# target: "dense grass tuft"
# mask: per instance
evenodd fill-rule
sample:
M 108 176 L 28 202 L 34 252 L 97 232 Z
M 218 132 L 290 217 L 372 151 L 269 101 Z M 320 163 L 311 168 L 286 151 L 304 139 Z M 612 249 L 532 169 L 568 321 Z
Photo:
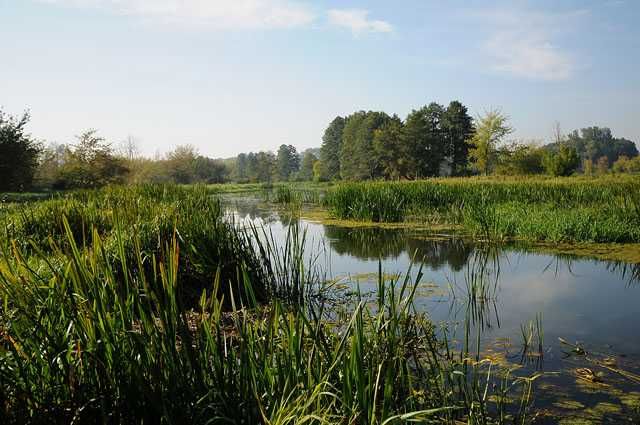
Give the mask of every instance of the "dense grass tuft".
M 175 237 L 184 256 L 178 272 L 187 289 L 184 295 L 195 302 L 203 289 L 210 288 L 217 270 L 221 275 L 221 290 L 228 293 L 231 286 L 238 286 L 241 279 L 238 273 L 242 265 L 248 274 L 258 299 L 267 300 L 273 279 L 266 271 L 265 264 L 255 252 L 251 238 L 226 220 L 220 202 L 209 195 L 204 187 L 184 188 L 173 186 L 144 185 L 132 187 L 109 187 L 101 190 L 72 192 L 53 199 L 14 206 L 0 214 L 0 223 L 4 232 L 4 241 L 15 241 L 28 256 L 40 250 L 51 254 L 54 245 L 59 251 L 68 252 L 70 247 L 66 225 L 74 237 L 74 242 L 82 248 L 91 248 L 96 235 L 102 239 L 104 254 L 119 261 L 123 254 L 132 265 L 139 251 L 145 260 L 142 264 L 146 270 L 150 267 L 149 258 L 159 257 L 164 243 Z
M 332 214 L 338 218 L 380 222 L 397 222 L 414 219 L 453 225 L 462 225 L 465 230 L 477 236 L 493 239 L 522 239 L 538 241 L 595 242 L 640 242 L 640 178 L 632 177 L 547 179 L 537 177 L 533 178 L 502 180 L 473 178 L 469 179 L 437 179 L 413 182 L 371 182 L 342 184 L 328 190 L 324 202 Z
M 112 235 L 120 249 L 112 256 L 95 228 L 91 234 L 92 246 L 78 246 L 69 224 L 63 219 L 66 247 L 52 243 L 51 254 L 37 253 L 42 265 L 35 270 L 17 245 L 0 260 L 0 296 L 3 305 L 0 317 L 0 408 L 7 423 L 231 423 L 298 424 L 307 423 L 400 424 L 412 420 L 451 423 L 463 417 L 474 423 L 486 423 L 493 415 L 498 422 L 520 420 L 528 407 L 531 381 L 506 375 L 498 386 L 489 390 L 487 363 L 470 360 L 467 346 L 458 356 L 445 342 L 439 342 L 427 317 L 415 309 L 412 301 L 422 273 L 410 282 L 408 273 L 403 280 L 384 281 L 382 270 L 374 303 L 359 299 L 347 317 L 331 317 L 321 302 L 313 307 L 282 303 L 277 299 L 262 308 L 257 305 L 246 269 L 241 270 L 246 297 L 238 297 L 235 288 L 225 295 L 217 289 L 223 284 L 220 271 L 214 274 L 211 287 L 202 293 L 196 310 L 186 310 L 180 294 L 186 289 L 180 271 L 184 254 L 176 232 L 155 254 L 145 258 L 138 237 L 134 237 L 134 256 L 125 251 L 126 231 L 119 229 Z M 522 389 L 521 402 L 508 404 L 507 390 L 514 396 Z M 302 257 L 296 251 L 305 244 L 291 240 L 292 258 Z M 300 233 L 291 233 L 290 238 L 301 238 Z M 282 271 L 287 265 L 272 265 Z M 233 309 L 223 312 L 229 302 Z

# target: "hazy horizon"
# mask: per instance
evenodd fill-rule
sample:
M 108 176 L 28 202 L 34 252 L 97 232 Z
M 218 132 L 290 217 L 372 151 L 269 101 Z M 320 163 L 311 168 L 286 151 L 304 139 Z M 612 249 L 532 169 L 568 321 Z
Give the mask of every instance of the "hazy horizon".
M 319 147 L 324 129 L 334 117 L 360 110 L 380 110 L 403 117 L 411 110 L 433 101 L 444 104 L 457 99 L 467 106 L 473 116 L 496 107 L 511 117 L 514 139 L 550 141 L 554 121 L 559 121 L 564 132 L 594 125 L 611 128 L 614 135 L 640 143 L 640 72 L 640 31 L 634 27 L 640 15 L 640 3 L 628 1 L 503 2 L 369 1 L 225 0 L 207 2 L 200 0 L 0 0 L 0 26 L 7 42 L 0 45 L 3 62 L 0 72 L 0 107 L 14 116 L 29 108 L 33 117 L 28 132 L 48 142 L 67 143 L 84 130 L 93 127 L 114 144 L 130 136 L 136 137 L 145 156 L 168 151 L 181 144 L 192 144 L 204 155 L 226 159 L 244 151 L 275 150 L 281 144 L 292 144 L 300 150 Z

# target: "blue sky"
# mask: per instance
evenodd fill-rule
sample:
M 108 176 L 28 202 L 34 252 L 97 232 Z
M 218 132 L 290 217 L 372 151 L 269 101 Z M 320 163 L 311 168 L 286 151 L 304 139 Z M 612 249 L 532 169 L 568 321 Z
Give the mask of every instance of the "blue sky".
M 227 157 L 246 150 L 275 150 L 282 142 L 303 148 L 320 146 L 323 129 L 334 117 L 362 109 L 383 110 L 404 117 L 412 109 L 433 101 L 444 103 L 457 99 L 468 106 L 473 115 L 498 107 L 510 116 L 515 139 L 549 140 L 555 120 L 567 131 L 590 125 L 609 126 L 616 135 L 640 142 L 640 2 L 633 0 L 563 1 L 434 1 L 428 0 L 366 1 L 240 0 L 0 0 L 0 106 L 14 115 L 27 108 L 32 111 L 31 134 L 51 142 L 69 142 L 84 129 L 95 128 L 115 144 L 132 134 L 147 155 L 172 150 L 176 145 L 190 143 L 208 156 Z

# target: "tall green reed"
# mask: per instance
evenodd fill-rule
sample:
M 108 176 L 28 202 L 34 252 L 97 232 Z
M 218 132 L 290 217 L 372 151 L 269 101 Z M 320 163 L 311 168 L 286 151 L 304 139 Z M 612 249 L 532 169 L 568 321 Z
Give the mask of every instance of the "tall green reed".
M 466 179 L 438 179 L 410 182 L 377 182 L 343 183 L 329 189 L 323 202 L 336 218 L 380 222 L 398 222 L 408 220 L 421 220 L 454 226 L 461 226 L 464 231 L 480 238 L 494 240 L 517 239 L 558 242 L 640 242 L 640 219 L 637 196 L 640 191 L 640 179 L 635 177 L 591 179 L 572 178 L 554 179 L 532 177 L 524 179 L 492 180 L 474 178 Z
M 40 261 L 34 262 L 17 243 L 0 260 L 0 403 L 8 423 L 243 423 L 288 424 L 317 423 L 396 424 L 419 421 L 449 423 L 461 419 L 476 423 L 513 420 L 513 413 L 497 416 L 504 407 L 491 401 L 491 377 L 485 363 L 453 355 L 447 342 L 438 340 L 427 315 L 416 310 L 413 301 L 421 276 L 385 279 L 381 267 L 374 306 L 360 298 L 347 321 L 333 321 L 324 303 L 303 306 L 275 297 L 270 304 L 259 306 L 249 275 L 241 264 L 238 269 L 239 281 L 226 292 L 219 290 L 223 283 L 221 269 L 211 276 L 210 285 L 202 290 L 196 309 L 185 306 L 183 292 L 188 289 L 180 271 L 184 255 L 177 231 L 154 253 L 147 256 L 135 236 L 131 253 L 125 228 L 118 227 L 113 235 L 116 255 L 111 255 L 96 228 L 91 232 L 92 245 L 78 244 L 69 223 L 62 219 L 67 238 L 64 244 L 52 243 L 47 253 L 34 244 L 29 253 Z M 286 253 L 269 256 L 273 269 L 306 276 L 299 267 L 303 242 L 290 241 Z M 304 236 L 293 231 L 288 238 L 300 240 Z M 520 378 L 506 383 L 510 388 L 521 383 Z

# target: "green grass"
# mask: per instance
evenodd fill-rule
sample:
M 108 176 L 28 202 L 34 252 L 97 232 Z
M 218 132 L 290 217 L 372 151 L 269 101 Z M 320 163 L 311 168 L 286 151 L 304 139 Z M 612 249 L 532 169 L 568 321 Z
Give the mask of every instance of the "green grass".
M 142 186 L 73 193 L 60 198 L 8 209 L 1 218 L 11 241 L 4 244 L 0 255 L 0 414 L 7 423 L 47 423 L 356 424 L 451 423 L 461 419 L 475 424 L 521 422 L 530 408 L 532 379 L 512 377 L 507 369 L 500 374 L 467 343 L 455 349 L 445 336 L 440 340 L 426 314 L 417 311 L 412 302 L 423 274 L 407 272 L 405 277 L 388 280 L 380 267 L 377 292 L 373 300 L 359 295 L 347 314 L 324 303 L 318 275 L 304 261 L 305 233 L 293 226 L 284 244 L 278 247 L 270 234 L 258 228 L 243 230 L 224 220 L 220 207 L 205 188 L 180 188 L 168 186 Z M 270 296 L 260 300 L 260 289 Z
M 91 248 L 95 234 L 100 236 L 106 255 L 119 259 L 120 250 L 124 251 L 129 262 L 140 252 L 146 260 L 143 264 L 145 268 L 150 267 L 148 259 L 159 254 L 163 243 L 176 237 L 183 255 L 183 260 L 178 271 L 182 280 L 190 290 L 190 296 L 194 301 L 199 296 L 202 289 L 209 287 L 216 271 L 221 270 L 222 290 L 228 293 L 231 286 L 239 284 L 238 268 L 244 266 L 254 285 L 254 289 L 259 299 L 267 299 L 272 280 L 263 263 L 252 247 L 253 241 L 224 219 L 224 212 L 219 202 L 208 194 L 204 187 L 183 188 L 175 186 L 145 186 L 111 187 L 93 191 L 76 191 L 44 201 L 15 205 L 0 213 L 2 241 L 6 246 L 12 239 L 27 256 L 41 251 L 53 255 L 52 247 L 57 246 L 67 251 L 70 247 L 65 221 L 75 238 L 74 242 L 80 246 Z
M 379 222 L 398 222 L 416 219 L 463 226 L 466 231 L 476 236 L 491 239 L 516 239 L 559 242 L 640 242 L 640 178 L 627 176 L 599 178 L 545 178 L 537 177 L 501 180 L 481 178 L 453 179 L 436 179 L 412 182 L 378 182 L 344 183 L 329 189 L 323 201 L 331 213 L 337 218 Z
M 241 193 L 260 192 L 277 190 L 279 188 L 286 188 L 294 190 L 313 191 L 322 190 L 332 185 L 332 183 L 324 182 L 276 182 L 272 183 L 228 183 L 207 185 L 207 188 L 213 193 Z
M 0 289 L 5 305 L 2 323 L 3 342 L 0 346 L 0 398 L 9 422 L 29 422 L 224 423 L 342 423 L 375 424 L 405 423 L 409 419 L 448 422 L 465 417 L 482 423 L 505 407 L 500 402 L 491 404 L 483 388 L 486 371 L 479 364 L 451 355 L 446 346 L 436 340 L 431 323 L 412 306 L 416 286 L 408 280 L 379 283 L 379 291 L 373 309 L 360 300 L 350 317 L 336 325 L 322 319 L 323 305 L 310 312 L 276 302 L 258 310 L 253 302 L 242 306 L 232 300 L 233 311 L 224 314 L 223 300 L 212 296 L 221 282 L 218 273 L 209 292 L 203 292 L 197 311 L 186 311 L 180 302 L 179 251 L 177 240 L 165 244 L 160 258 L 152 258 L 153 274 L 140 273 L 144 259 L 139 255 L 131 265 L 124 255 L 115 264 L 106 253 L 96 233 L 91 251 L 76 246 L 69 230 L 70 253 L 60 253 L 59 265 L 36 271 L 23 262 L 20 251 L 13 252 L 17 262 L 0 262 Z M 523 385 L 523 397 L 528 397 L 528 381 L 515 379 L 516 386 Z M 126 273 L 119 278 L 118 267 L 127 263 Z
M 6 192 L 4 193 L 0 193 L 0 204 L 5 203 L 17 203 L 33 201 L 46 199 L 55 196 L 57 192 Z

